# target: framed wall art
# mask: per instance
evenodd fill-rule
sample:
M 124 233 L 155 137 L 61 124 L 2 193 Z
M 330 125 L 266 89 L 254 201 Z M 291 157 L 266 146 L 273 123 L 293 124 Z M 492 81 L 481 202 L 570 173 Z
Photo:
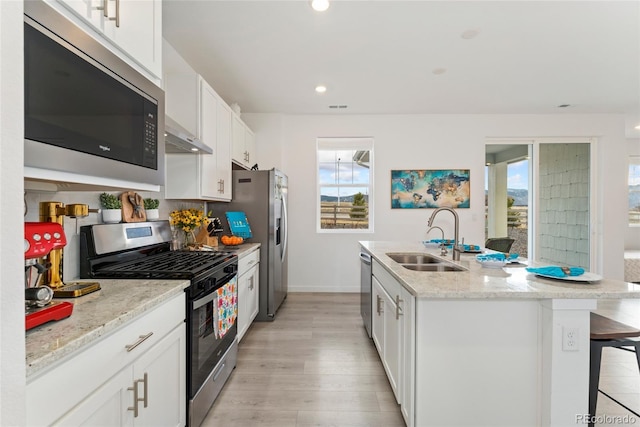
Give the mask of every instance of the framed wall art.
M 393 209 L 436 208 L 442 207 L 461 208 L 470 208 L 470 169 L 454 169 L 452 170 L 391 170 L 391 205 Z

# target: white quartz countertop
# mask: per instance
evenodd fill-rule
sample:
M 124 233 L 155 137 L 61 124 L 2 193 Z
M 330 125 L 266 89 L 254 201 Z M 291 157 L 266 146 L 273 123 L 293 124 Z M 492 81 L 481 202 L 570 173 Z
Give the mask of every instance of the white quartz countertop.
M 103 336 L 107 335 L 138 316 L 183 292 L 190 284 L 189 280 L 117 280 L 97 279 L 101 286 L 101 290 L 76 298 L 64 299 L 57 299 L 53 301 L 67 301 L 75 304 L 70 317 L 38 326 L 26 332 L 26 372 L 27 378 Z
M 259 243 L 243 243 L 236 246 L 227 246 L 221 245 L 217 250 L 228 251 L 237 254 L 239 259 L 256 249 L 262 245 Z
M 583 282 L 573 282 L 543 278 L 527 272 L 524 266 L 497 268 L 486 268 L 476 261 L 475 254 L 461 254 L 461 260 L 457 262 L 452 261 L 451 251 L 443 260 L 465 267 L 468 271 L 456 272 L 425 272 L 409 270 L 389 258 L 385 253 L 396 252 L 419 252 L 439 256 L 439 249 L 427 248 L 420 242 L 360 241 L 360 245 L 414 296 L 420 298 L 481 299 L 601 299 L 640 298 L 640 285 L 618 280 L 603 279 L 595 283 Z M 530 261 L 523 261 L 529 266 L 545 266 L 550 264 L 535 264 Z

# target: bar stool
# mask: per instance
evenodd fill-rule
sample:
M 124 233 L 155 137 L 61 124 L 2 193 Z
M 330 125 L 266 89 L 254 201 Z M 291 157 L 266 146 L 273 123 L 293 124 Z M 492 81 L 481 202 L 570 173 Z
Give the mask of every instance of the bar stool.
M 633 340 L 629 338 L 640 337 L 640 330 L 592 312 L 591 311 L 590 322 L 590 366 L 589 389 L 589 409 L 590 419 L 589 426 L 594 426 L 593 421 L 596 413 L 597 399 L 599 391 L 612 400 L 632 413 L 636 416 L 640 417 L 638 413 L 629 408 L 603 391 L 599 390 L 599 382 L 602 348 L 605 347 L 614 347 L 622 350 L 634 352 L 640 369 L 640 341 Z M 632 349 L 623 347 L 634 347 Z

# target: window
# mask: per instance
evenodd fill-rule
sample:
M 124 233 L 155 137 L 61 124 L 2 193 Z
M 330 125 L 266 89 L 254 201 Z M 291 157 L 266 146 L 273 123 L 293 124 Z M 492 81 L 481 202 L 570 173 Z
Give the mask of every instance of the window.
M 631 156 L 629 160 L 628 186 L 629 220 L 629 225 L 640 226 L 640 156 Z
M 372 210 L 373 194 L 372 188 L 373 164 L 373 138 L 319 138 L 317 142 L 317 168 L 318 208 L 317 231 L 322 232 L 373 232 Z

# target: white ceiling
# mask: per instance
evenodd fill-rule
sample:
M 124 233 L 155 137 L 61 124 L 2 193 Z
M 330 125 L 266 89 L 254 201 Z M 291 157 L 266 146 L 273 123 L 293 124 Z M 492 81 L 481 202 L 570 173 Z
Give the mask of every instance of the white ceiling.
M 163 5 L 163 35 L 228 103 L 238 103 L 243 112 L 305 114 L 511 114 L 564 114 L 607 113 L 624 114 L 627 119 L 627 137 L 640 137 L 640 131 L 632 128 L 640 123 L 640 1 L 359 1 L 335 0 L 325 13 L 314 12 L 306 0 L 270 1 L 164 0 Z M 317 94 L 313 89 L 321 83 L 327 87 L 327 93 Z M 468 31 L 477 32 L 477 37 L 463 38 Z M 332 109 L 329 105 L 344 105 L 348 108 Z

